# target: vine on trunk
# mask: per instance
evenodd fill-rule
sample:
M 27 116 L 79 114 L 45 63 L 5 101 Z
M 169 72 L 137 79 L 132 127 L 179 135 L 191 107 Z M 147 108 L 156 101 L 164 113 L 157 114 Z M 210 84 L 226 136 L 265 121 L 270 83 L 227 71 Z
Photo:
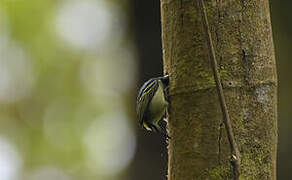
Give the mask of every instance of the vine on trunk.
M 206 39 L 208 47 L 211 62 L 211 66 L 213 73 L 219 98 L 221 109 L 223 116 L 223 122 L 225 126 L 227 135 L 231 150 L 231 163 L 233 167 L 234 179 L 235 180 L 239 180 L 240 172 L 240 153 L 235 140 L 229 115 L 228 110 L 225 99 L 221 82 L 220 76 L 218 72 L 218 67 L 214 48 L 212 39 L 205 8 L 204 4 L 204 0 L 198 0 L 198 6 L 201 12 L 204 28 L 206 35 Z

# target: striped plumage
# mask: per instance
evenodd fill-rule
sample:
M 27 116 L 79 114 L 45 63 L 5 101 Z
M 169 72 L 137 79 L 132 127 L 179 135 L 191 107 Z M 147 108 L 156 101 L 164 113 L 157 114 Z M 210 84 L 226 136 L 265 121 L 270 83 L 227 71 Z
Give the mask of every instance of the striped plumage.
M 153 78 L 149 80 L 145 83 L 144 84 L 139 91 L 137 97 L 137 113 L 139 124 L 146 128 L 148 130 L 152 130 L 162 132 L 161 128 L 158 123 L 165 115 L 168 104 L 167 100 L 166 99 L 167 95 L 166 93 L 166 89 L 168 85 L 168 76 L 164 76 L 164 77 Z

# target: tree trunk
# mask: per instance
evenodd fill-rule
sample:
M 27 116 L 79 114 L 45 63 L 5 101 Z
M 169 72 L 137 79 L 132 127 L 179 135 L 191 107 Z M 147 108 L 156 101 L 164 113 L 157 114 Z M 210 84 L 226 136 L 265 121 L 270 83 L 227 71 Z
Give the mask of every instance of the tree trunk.
M 240 179 L 253 179 L 257 180 L 276 179 L 277 122 L 277 82 L 275 61 L 268 1 L 236 0 L 229 0 L 225 1 L 219 0 L 205 0 L 205 6 L 218 62 L 218 66 L 235 139 L 240 152 L 241 161 L 240 170 L 241 168 Z M 233 168 L 230 162 L 231 151 L 224 127 L 220 128 L 223 119 L 210 62 L 210 56 L 207 44 L 201 13 L 197 5 L 197 0 L 161 0 L 162 28 L 162 33 L 164 68 L 165 74 L 170 74 L 170 87 L 169 91 L 170 103 L 168 122 L 168 130 L 171 137 L 169 144 L 169 161 L 168 180 L 188 180 L 199 179 L 220 180 L 233 179 Z

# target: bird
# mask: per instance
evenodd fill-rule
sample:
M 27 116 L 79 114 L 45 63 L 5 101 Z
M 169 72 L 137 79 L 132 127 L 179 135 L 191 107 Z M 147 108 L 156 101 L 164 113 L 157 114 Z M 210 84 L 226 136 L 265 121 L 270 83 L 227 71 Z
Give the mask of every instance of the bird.
M 168 75 L 165 76 L 152 78 L 145 82 L 138 92 L 137 97 L 137 107 L 136 105 L 137 116 L 139 124 L 147 130 L 161 133 L 167 137 L 167 138 L 171 138 L 166 134 L 168 133 L 164 133 L 160 125 L 159 124 L 160 121 L 166 117 L 168 105 L 169 105 L 168 100 L 169 77 Z

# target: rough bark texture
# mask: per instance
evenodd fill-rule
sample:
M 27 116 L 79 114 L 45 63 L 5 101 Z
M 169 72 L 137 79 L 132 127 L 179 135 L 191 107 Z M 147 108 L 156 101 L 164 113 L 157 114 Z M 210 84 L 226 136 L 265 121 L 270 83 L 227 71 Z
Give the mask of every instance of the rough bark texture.
M 214 43 L 226 100 L 236 141 L 241 154 L 241 179 L 276 179 L 277 121 L 277 79 L 268 0 L 206 0 L 205 5 Z M 196 0 L 161 0 L 162 26 L 162 32 L 164 68 L 165 73 L 170 75 L 170 87 L 169 91 L 170 101 L 168 128 L 171 139 L 169 143 L 169 167 L 168 180 L 189 180 L 198 179 L 221 180 L 232 179 L 232 167 L 229 161 L 230 157 L 230 150 L 224 128 L 220 141 L 220 125 L 222 118 L 213 75 L 211 70 L 207 44 L 200 13 L 198 9 Z

